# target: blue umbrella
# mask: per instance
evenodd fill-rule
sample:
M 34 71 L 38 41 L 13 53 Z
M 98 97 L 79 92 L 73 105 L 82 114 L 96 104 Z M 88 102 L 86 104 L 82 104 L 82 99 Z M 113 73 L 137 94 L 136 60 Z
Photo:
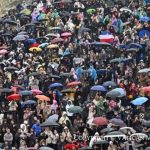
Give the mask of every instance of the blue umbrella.
M 150 18 L 146 16 L 145 17 L 141 17 L 140 20 L 141 21 L 146 22 L 150 21 Z
M 112 34 L 107 30 L 104 31 L 102 31 L 101 34 L 102 35 Z
M 100 46 L 112 46 L 112 45 L 106 42 L 92 42 L 91 45 Z
M 126 91 L 124 89 L 120 88 L 116 88 L 112 90 L 115 91 L 116 91 L 120 93 L 120 94 L 119 98 L 120 97 L 126 96 Z
M 150 37 L 150 31 L 146 30 L 141 30 L 139 33 L 139 37 L 142 38 L 146 35 L 149 37 Z
M 23 90 L 25 91 L 20 91 L 20 95 L 25 96 L 33 95 L 32 94 L 32 92 L 28 90 Z
M 142 47 L 143 46 L 137 43 L 130 43 L 128 46 L 129 50 L 131 48 L 137 48 L 141 49 Z
M 22 103 L 23 107 L 25 105 L 29 105 L 36 104 L 36 101 L 32 100 L 28 100 Z
M 46 121 L 51 121 L 55 122 L 58 121 L 59 116 L 57 114 L 53 114 L 55 115 L 50 115 L 52 116 L 48 117 Z
M 127 45 L 123 44 L 121 44 L 117 47 L 124 49 L 122 48 L 126 49 L 127 47 Z
M 64 86 L 60 83 L 54 83 L 49 86 L 51 88 L 62 87 Z
M 107 90 L 104 86 L 98 85 L 96 85 L 92 87 L 91 90 L 93 91 L 97 91 L 106 92 Z
M 32 44 L 36 43 L 36 40 L 35 39 L 29 39 L 26 41 L 30 44 Z
M 141 97 L 137 98 L 134 100 L 130 102 L 134 105 L 138 105 L 136 106 L 144 104 L 148 99 L 149 98 L 144 97 Z
M 116 83 L 112 81 L 107 81 L 103 83 L 103 86 L 107 87 L 112 86 L 112 87 L 116 87 Z

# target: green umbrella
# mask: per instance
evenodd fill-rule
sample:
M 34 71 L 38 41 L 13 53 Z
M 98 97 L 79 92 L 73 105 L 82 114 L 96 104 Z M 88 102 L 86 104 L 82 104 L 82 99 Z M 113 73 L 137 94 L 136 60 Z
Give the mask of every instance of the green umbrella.
M 115 98 L 114 99 L 120 96 L 120 92 L 116 91 L 110 91 L 108 92 L 107 92 L 106 96 L 111 98 Z
M 92 14 L 96 12 L 96 9 L 95 9 L 89 8 L 91 9 L 87 9 L 87 13 L 90 14 Z
M 74 106 L 70 108 L 67 110 L 71 113 L 81 113 L 83 110 L 84 109 L 79 106 Z

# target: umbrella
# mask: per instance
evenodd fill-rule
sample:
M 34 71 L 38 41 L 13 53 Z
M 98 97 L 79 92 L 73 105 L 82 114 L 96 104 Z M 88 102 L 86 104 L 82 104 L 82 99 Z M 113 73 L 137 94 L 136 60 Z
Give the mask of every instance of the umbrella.
M 67 110 L 71 113 L 75 113 L 73 114 L 78 113 L 82 113 L 83 110 L 84 109 L 79 106 L 74 106 L 70 108 Z
M 33 47 L 29 49 L 29 51 L 34 52 L 41 52 L 43 50 L 41 48 L 37 47 Z
M 23 41 L 27 39 L 29 37 L 26 35 L 18 35 L 12 39 L 15 41 Z
M 96 9 L 90 8 L 89 10 L 88 8 L 86 12 L 89 14 L 92 14 L 96 12 Z
M 93 91 L 97 91 L 106 92 L 107 90 L 104 86 L 98 85 L 96 85 L 92 87 L 91 90 Z
M 28 100 L 22 103 L 23 106 L 28 105 L 36 104 L 36 101 L 32 100 Z
M 60 77 L 67 77 L 73 75 L 70 73 L 62 73 L 61 72 Z
M 145 150 L 150 150 L 150 147 L 146 147 Z
M 23 9 L 20 13 L 26 15 L 30 15 L 31 14 L 31 10 L 27 9 Z
M 120 96 L 121 95 L 120 92 L 116 91 L 112 91 L 114 90 L 108 92 L 107 91 L 106 96 L 112 98 L 116 98 Z
M 23 96 L 27 96 L 32 95 L 32 91 L 26 90 L 22 91 L 21 90 L 19 94 Z
M 36 43 L 36 40 L 34 39 L 27 39 L 27 42 L 30 44 Z
M 127 132 L 130 131 L 133 133 L 136 133 L 136 131 L 131 127 L 123 127 L 118 130 L 125 134 L 129 133 Z
M 69 32 L 65 32 L 60 35 L 63 37 L 67 37 L 72 35 L 73 34 Z
M 144 87 L 141 89 L 145 92 L 150 92 L 150 86 L 146 87 Z
M 142 123 L 142 125 L 150 127 L 150 120 L 146 121 L 148 120 L 143 120 Z
M 17 67 L 13 67 L 9 66 L 11 67 L 6 67 L 5 70 L 10 71 L 14 71 L 19 69 Z
M 20 32 L 16 35 L 28 35 L 28 33 L 24 31 Z
M 48 40 L 48 38 L 46 37 L 40 37 L 36 38 L 36 41 Z
M 59 115 L 58 114 L 54 114 L 48 117 L 49 118 L 45 121 L 49 121 L 47 120 L 52 121 L 54 122 L 58 121 Z
M 35 89 L 31 90 L 32 93 L 36 95 L 44 94 L 43 93 L 43 92 L 37 89 Z
M 140 38 L 143 38 L 146 34 L 149 38 L 150 36 L 150 31 L 148 30 L 141 30 L 138 35 L 139 35 Z
M 142 47 L 143 46 L 137 43 L 132 43 L 130 44 L 126 47 L 131 48 L 137 48 L 141 49 Z
M 50 49 L 54 49 L 60 47 L 56 44 L 50 44 L 52 45 L 48 45 L 47 48 Z
M 98 126 L 108 125 L 106 124 L 108 124 L 108 120 L 104 117 L 96 117 L 94 118 L 92 123 L 93 123 Z
M 58 126 L 60 125 L 56 122 L 51 120 L 48 120 L 44 122 L 40 125 L 43 127 L 50 126 Z
M 0 89 L 0 93 L 9 93 L 13 92 L 13 90 L 8 88 L 2 88 L 4 89 Z
M 138 52 L 140 50 L 136 48 L 130 48 L 125 51 L 130 52 Z
M 60 79 L 60 77 L 56 75 L 50 75 L 50 78 Z
M 101 40 L 99 41 L 102 42 L 112 43 L 114 39 L 114 36 L 110 34 L 105 34 L 107 35 L 99 35 L 99 37 L 97 37 Z
M 111 123 L 116 126 L 125 127 L 126 125 L 122 120 L 117 118 L 114 118 L 110 120 L 110 124 Z
M 35 76 L 39 76 L 41 74 L 38 72 L 33 72 L 29 74 L 28 77 Z
M 61 28 L 59 27 L 53 27 L 49 30 L 61 30 Z
M 54 38 L 51 42 L 52 44 L 59 43 L 64 41 L 64 39 L 60 38 Z
M 113 46 L 109 43 L 105 42 L 92 42 L 91 45 L 100 46 Z
M 35 96 L 38 100 L 43 101 L 50 101 L 50 98 L 44 95 L 37 95 Z
M 46 37 L 57 37 L 57 35 L 52 33 L 48 34 L 47 33 Z
M 149 22 L 150 20 L 150 18 L 148 17 L 142 17 L 141 16 L 140 21 L 145 22 Z
M 3 46 L 1 48 L 0 46 L 0 50 L 5 49 L 9 49 L 9 47 Z
M 135 133 L 130 136 L 132 138 L 130 139 L 135 139 L 136 136 L 139 141 L 139 139 L 143 140 L 148 138 L 148 136 L 146 134 L 142 133 Z
M 84 32 L 88 32 L 92 30 L 89 28 L 81 27 L 81 29 L 80 30 Z
M 49 86 L 51 88 L 62 87 L 64 86 L 60 83 L 54 83 Z
M 82 83 L 79 81 L 73 81 L 75 82 L 71 82 L 66 85 L 69 86 L 76 86 Z
M 120 93 L 120 96 L 118 97 L 122 97 L 126 96 L 126 91 L 124 89 L 120 88 L 116 88 L 112 90 L 115 91 L 116 91 Z
M 55 150 L 53 148 L 47 147 L 40 147 L 39 150 Z
M 123 8 L 120 9 L 121 13 L 123 11 L 132 13 L 132 11 L 128 8 L 123 7 Z
M 30 48 L 37 47 L 41 44 L 35 43 L 34 43 L 30 45 Z
M 146 68 L 139 70 L 138 73 L 146 73 L 150 72 L 150 68 Z
M 43 43 L 38 46 L 39 48 L 43 48 L 47 47 L 49 43 Z
M 102 133 L 106 133 L 114 131 L 114 129 L 109 127 L 107 128 L 105 128 L 100 131 Z
M 124 49 L 126 49 L 127 45 L 123 44 L 121 44 L 117 47 Z
M 121 58 L 115 58 L 111 60 L 110 59 L 110 63 L 119 63 L 123 61 L 123 59 Z
M 4 49 L 3 49 L 1 50 L 0 51 L 0 55 L 4 55 L 8 53 L 8 51 Z
M 75 93 L 77 91 L 73 89 L 66 89 L 64 90 L 60 91 L 63 93 Z
M 103 83 L 104 88 L 105 87 L 110 87 L 108 86 L 115 87 L 117 86 L 115 82 L 111 81 L 107 81 Z
M 18 94 L 13 94 L 9 96 L 8 95 L 7 100 L 12 101 L 14 101 L 21 100 L 21 96 Z
M 144 97 L 141 97 L 137 98 L 134 100 L 130 102 L 134 105 L 138 105 L 136 106 L 140 105 L 145 104 L 143 103 L 147 102 L 148 98 Z
M 2 22 L 5 23 L 12 25 L 17 25 L 17 22 L 16 22 L 12 20 L 7 19 Z
M 111 132 L 104 136 L 104 139 L 109 138 L 114 138 L 117 137 L 115 138 L 120 137 L 126 138 L 126 135 L 121 132 L 117 131 L 112 131 L 114 132 Z
M 82 147 L 84 148 L 79 148 L 79 150 L 93 150 L 93 148 L 89 147 Z

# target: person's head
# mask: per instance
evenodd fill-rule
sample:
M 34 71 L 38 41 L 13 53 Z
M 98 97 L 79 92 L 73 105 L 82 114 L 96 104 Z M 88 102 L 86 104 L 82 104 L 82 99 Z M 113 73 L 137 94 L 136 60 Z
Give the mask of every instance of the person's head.
M 10 129 L 8 127 L 6 130 L 7 133 L 10 133 Z

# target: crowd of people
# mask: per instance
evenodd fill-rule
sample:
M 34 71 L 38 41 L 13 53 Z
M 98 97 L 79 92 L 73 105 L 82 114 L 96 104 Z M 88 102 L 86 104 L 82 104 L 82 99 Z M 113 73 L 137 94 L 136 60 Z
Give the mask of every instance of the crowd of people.
M 21 2 L 7 12 L 0 20 L 0 148 L 4 150 L 82 150 L 86 149 L 101 150 L 146 150 L 150 149 L 150 142 L 149 138 L 150 132 L 150 17 L 150 0 L 128 0 L 124 1 L 106 0 L 63 0 L 59 1 L 53 0 L 32 0 Z

